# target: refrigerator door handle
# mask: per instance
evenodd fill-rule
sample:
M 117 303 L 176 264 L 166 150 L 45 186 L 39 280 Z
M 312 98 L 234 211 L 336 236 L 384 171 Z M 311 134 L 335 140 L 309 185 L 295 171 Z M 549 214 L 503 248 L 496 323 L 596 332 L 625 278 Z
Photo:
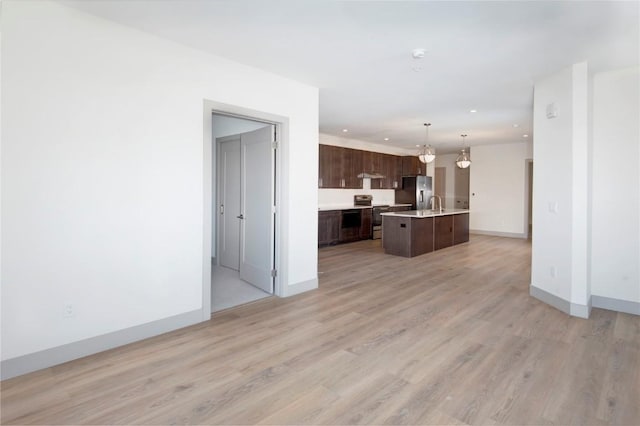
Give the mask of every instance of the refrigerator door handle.
M 422 203 L 424 202 L 424 190 L 420 190 L 420 196 L 419 200 L 421 204 Z

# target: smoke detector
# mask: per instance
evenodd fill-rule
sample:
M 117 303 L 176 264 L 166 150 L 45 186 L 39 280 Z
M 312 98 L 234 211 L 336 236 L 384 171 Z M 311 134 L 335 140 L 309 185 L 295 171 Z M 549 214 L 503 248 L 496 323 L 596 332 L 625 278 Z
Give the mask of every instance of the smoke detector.
M 421 48 L 415 48 L 417 49 L 413 49 L 412 54 L 413 59 L 422 59 L 425 55 L 425 49 Z

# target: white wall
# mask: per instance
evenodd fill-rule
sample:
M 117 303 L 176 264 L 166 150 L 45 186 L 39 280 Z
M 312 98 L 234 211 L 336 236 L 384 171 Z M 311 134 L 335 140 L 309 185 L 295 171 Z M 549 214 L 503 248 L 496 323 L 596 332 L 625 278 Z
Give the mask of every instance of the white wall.
M 519 142 L 517 143 L 474 146 L 471 157 L 472 161 L 470 168 L 470 231 L 525 238 L 528 232 L 525 226 L 528 215 L 527 207 L 526 166 L 526 160 L 532 158 L 531 142 Z
M 48 1 L 4 2 L 2 13 L 2 194 L 2 361 L 203 308 L 203 296 L 203 105 L 204 99 L 289 117 L 289 145 L 282 148 L 286 182 L 282 215 L 284 223 L 284 274 L 287 286 L 317 280 L 316 182 L 318 154 L 318 89 L 194 50 Z M 73 303 L 75 316 L 63 318 L 63 304 Z M 306 220 L 287 220 L 293 214 Z
M 445 178 L 445 196 L 443 200 L 446 208 L 455 208 L 456 204 L 455 183 L 455 161 L 458 155 L 457 153 L 455 154 L 437 154 L 435 161 L 435 167 L 446 167 Z
M 540 291 L 569 303 L 571 313 L 580 316 L 588 316 L 587 251 L 586 229 L 587 208 L 587 132 L 588 128 L 587 105 L 588 84 L 586 63 L 580 63 L 559 72 L 536 84 L 534 96 L 534 129 L 535 141 L 533 145 L 534 159 L 532 265 L 532 291 Z M 548 119 L 546 115 L 547 105 L 554 103 L 558 113 L 557 117 Z M 475 162 L 478 153 L 474 147 Z
M 591 204 L 592 214 L 591 289 L 592 295 L 640 303 L 640 198 L 639 194 L 640 182 L 639 162 L 640 156 L 640 128 L 638 122 L 640 115 L 639 97 L 640 93 L 640 68 L 632 68 L 594 74 L 593 82 L 593 122 L 592 195 Z

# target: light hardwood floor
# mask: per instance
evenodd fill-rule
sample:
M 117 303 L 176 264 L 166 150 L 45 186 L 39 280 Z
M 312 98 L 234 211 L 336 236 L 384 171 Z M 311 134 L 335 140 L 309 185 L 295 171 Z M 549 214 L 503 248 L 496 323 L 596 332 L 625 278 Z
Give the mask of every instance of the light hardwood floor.
M 383 255 L 379 241 L 366 241 L 323 249 L 319 253 L 320 289 L 287 299 L 270 298 L 217 314 L 208 322 L 1 383 L 2 424 L 467 424 L 640 424 L 640 317 L 594 309 L 589 321 L 570 317 L 528 296 L 530 269 L 530 241 L 473 235 L 469 243 L 410 259 Z

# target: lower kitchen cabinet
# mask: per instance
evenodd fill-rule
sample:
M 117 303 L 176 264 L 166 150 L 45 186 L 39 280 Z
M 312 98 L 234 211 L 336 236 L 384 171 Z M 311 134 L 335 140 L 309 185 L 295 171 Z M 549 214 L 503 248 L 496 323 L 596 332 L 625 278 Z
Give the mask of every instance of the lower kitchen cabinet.
M 341 211 L 332 210 L 330 211 L 320 211 L 318 217 L 318 246 L 324 246 L 336 244 L 339 242 L 340 234 Z
M 319 247 L 368 239 L 372 237 L 372 208 L 365 208 L 363 209 L 346 209 L 340 210 L 320 211 L 318 217 L 318 245 Z
M 368 239 L 372 239 L 372 209 L 362 209 L 360 237 L 361 240 Z
M 469 240 L 469 214 L 460 214 L 454 215 L 453 232 L 453 245 L 458 244 L 470 241 Z
M 447 215 L 443 216 L 436 216 L 434 226 L 434 245 L 436 250 L 452 246 L 454 244 L 453 231 L 454 219 L 454 215 Z M 467 215 L 460 215 L 463 216 L 469 216 Z

